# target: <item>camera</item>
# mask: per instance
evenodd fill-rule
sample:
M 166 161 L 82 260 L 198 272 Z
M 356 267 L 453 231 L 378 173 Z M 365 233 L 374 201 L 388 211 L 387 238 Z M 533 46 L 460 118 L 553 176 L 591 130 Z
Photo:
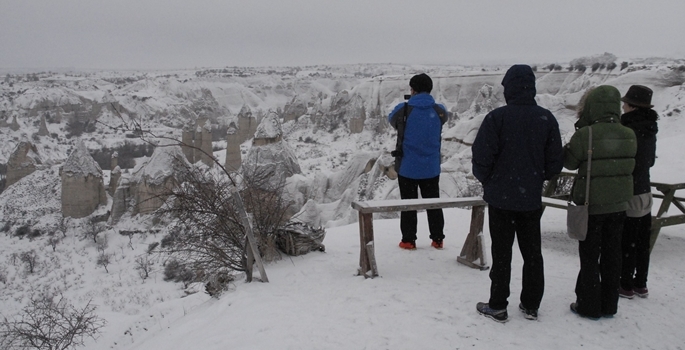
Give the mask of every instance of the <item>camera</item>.
M 404 100 L 409 100 L 411 97 L 411 95 L 409 94 L 405 94 L 404 96 Z

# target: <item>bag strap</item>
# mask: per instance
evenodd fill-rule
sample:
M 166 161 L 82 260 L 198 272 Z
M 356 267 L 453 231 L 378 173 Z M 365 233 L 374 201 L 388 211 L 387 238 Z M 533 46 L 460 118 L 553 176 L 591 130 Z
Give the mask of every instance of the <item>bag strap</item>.
M 591 166 L 592 154 L 593 153 L 592 148 L 592 130 L 591 126 L 588 126 L 589 130 L 589 134 L 588 151 L 587 150 L 588 158 L 587 172 L 586 179 L 586 186 L 585 201 L 585 205 L 589 205 L 590 185 Z
M 394 153 L 398 155 L 402 154 L 402 148 L 406 123 L 408 115 L 408 104 L 406 101 L 404 104 L 402 117 L 398 120 L 396 125 L 397 133 L 396 147 Z

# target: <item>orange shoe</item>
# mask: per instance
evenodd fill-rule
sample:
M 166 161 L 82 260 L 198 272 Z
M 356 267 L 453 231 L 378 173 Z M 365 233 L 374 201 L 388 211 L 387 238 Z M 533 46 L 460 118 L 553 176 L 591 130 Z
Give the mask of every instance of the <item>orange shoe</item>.
M 443 241 L 441 240 L 433 240 L 431 244 L 431 246 L 435 248 L 436 249 L 443 249 Z
M 399 247 L 403 249 L 410 250 L 415 250 L 416 248 L 416 246 L 415 241 L 406 242 L 402 241 L 399 243 Z

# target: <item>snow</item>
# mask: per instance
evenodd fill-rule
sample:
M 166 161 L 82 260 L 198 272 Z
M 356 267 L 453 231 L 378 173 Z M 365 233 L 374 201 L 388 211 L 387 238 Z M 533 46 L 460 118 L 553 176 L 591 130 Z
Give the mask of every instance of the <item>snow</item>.
M 404 251 L 397 248 L 399 224 L 397 220 L 374 220 L 376 255 L 380 276 L 369 280 L 355 275 L 359 251 L 357 224 L 328 229 L 325 242 L 328 251 L 289 258 L 266 267 L 270 283 L 236 283 L 235 289 L 216 299 L 207 298 L 184 316 L 168 324 L 156 325 L 133 343 L 129 349 L 454 349 L 472 348 L 535 349 L 573 348 L 596 349 L 619 348 L 644 349 L 677 349 L 684 343 L 682 312 L 678 306 L 683 302 L 682 289 L 685 285 L 685 275 L 680 262 L 685 243 L 680 227 L 665 228 L 654 250 L 650 274 L 650 295 L 647 299 L 621 300 L 616 318 L 596 321 L 583 319 L 571 313 L 568 306 L 576 298 L 573 291 L 578 270 L 577 243 L 565 237 L 564 211 L 551 209 L 546 211 L 543 220 L 543 252 L 546 264 L 546 288 L 538 321 L 527 321 L 517 309 L 521 283 L 521 255 L 514 254 L 509 312 L 510 321 L 502 326 L 478 314 L 474 305 L 480 301 L 487 301 L 489 290 L 488 272 L 470 268 L 455 262 L 468 230 L 470 211 L 458 209 L 446 209 L 446 248 L 441 251 L 431 249 L 424 215 L 420 215 L 418 250 Z
M 79 142 L 73 152 L 69 156 L 64 164 L 63 171 L 71 176 L 79 176 L 86 177 L 90 175 L 100 179 L 103 175 L 101 168 L 90 155 L 86 147 L 84 142 Z
M 168 140 L 161 140 L 158 148 L 157 146 L 149 159 L 143 163 L 133 171 L 133 181 L 137 183 L 145 181 L 149 184 L 153 184 L 160 185 L 168 178 L 175 174 L 175 166 L 180 162 L 187 163 L 186 159 L 182 152 L 181 147 L 176 145 L 172 145 Z
M 587 320 L 570 313 L 569 304 L 575 300 L 574 287 L 579 267 L 577 243 L 565 237 L 565 211 L 548 207 L 542 219 L 546 285 L 538 322 L 526 320 L 517 309 L 521 283 L 521 258 L 515 243 L 508 324 L 498 324 L 476 313 L 475 304 L 488 298 L 490 282 L 488 273 L 456 263 L 469 229 L 471 212 L 465 209 L 445 209 L 446 231 L 445 250 L 431 249 L 424 211 L 420 213 L 417 251 L 399 250 L 400 231 L 398 218 L 374 218 L 375 250 L 380 276 L 370 280 L 356 275 L 360 243 L 356 211 L 349 211 L 349 201 L 358 199 L 357 189 L 366 189 L 357 176 L 373 156 L 394 148 L 394 138 L 389 133 L 377 135 L 367 131 L 354 135 L 296 126 L 313 122 L 317 110 L 346 95 L 379 96 L 381 111 L 400 101 L 410 70 L 380 78 L 351 78 L 352 72 L 365 71 L 365 66 L 349 67 L 348 77 L 307 80 L 303 70 L 291 81 L 258 76 L 231 80 L 217 78 L 182 84 L 174 79 L 160 84 L 149 78 L 106 94 L 107 85 L 98 80 L 99 92 L 55 88 L 29 91 L 15 99 L 16 106 L 30 108 L 45 100 L 68 104 L 86 97 L 119 104 L 141 115 L 153 115 L 182 104 L 184 96 L 199 96 L 198 89 L 210 89 L 220 108 L 234 114 L 255 114 L 282 107 L 296 96 L 310 103 L 311 114 L 283 124 L 283 135 L 304 172 L 291 178 L 293 187 L 321 186 L 303 195 L 304 215 L 310 213 L 326 227 L 325 250 L 266 264 L 269 283 L 235 281 L 219 299 L 209 297 L 201 284 L 188 286 L 163 281 L 163 257 L 146 254 L 150 244 L 159 242 L 163 236 L 154 232 L 151 217 L 124 215 L 116 227 L 108 227 L 100 236 L 97 244 L 83 236 L 88 224 L 85 220 L 60 220 L 58 165 L 37 170 L 4 191 L 0 197 L 0 223 L 31 224 L 43 232 L 42 237 L 20 239 L 0 230 L 0 317 L 13 317 L 27 304 L 29 297 L 40 292 L 60 293 L 79 307 L 91 300 L 98 307 L 97 314 L 108 322 L 97 341 L 88 340 L 85 350 L 151 349 L 445 349 L 564 349 L 569 348 L 682 349 L 685 342 L 683 304 L 685 300 L 685 271 L 681 266 L 685 245 L 684 225 L 664 227 L 652 253 L 648 299 L 619 300 L 619 312 L 613 319 Z M 652 171 L 652 182 L 682 183 L 685 166 L 682 155 L 684 87 L 656 85 L 654 100 L 660 118 L 656 164 Z M 584 74 L 557 82 L 553 73 L 543 75 L 538 102 L 556 111 L 565 139 L 569 138 L 575 117 L 566 107 L 576 104 L 584 86 L 610 83 L 625 92 L 630 84 L 653 84 L 655 75 L 649 69 L 630 73 Z M 442 170 L 460 173 L 460 177 L 441 176 L 441 188 L 447 197 L 464 189 L 470 167 L 469 145 L 484 114 L 464 109 L 456 123 L 445 127 L 446 150 Z M 131 178 L 161 179 L 171 173 L 170 160 L 181 156 L 180 148 L 159 147 L 154 155 L 131 171 Z M 435 70 L 435 77 L 442 75 L 440 92 L 447 98 L 456 79 L 447 79 L 456 69 L 461 77 L 492 76 L 494 81 L 503 71 L 466 71 L 464 67 L 443 68 L 416 66 Z M 0 159 L 5 159 L 20 139 L 31 132 L 28 119 L 18 118 L 23 128 L 16 133 L 3 128 Z M 377 166 L 368 175 L 368 181 L 386 180 L 368 200 L 398 198 L 393 181 L 379 175 Z M 55 145 L 45 138 L 37 145 L 41 159 L 63 161 L 69 144 Z M 27 274 L 15 255 L 32 249 L 39 253 L 40 262 L 36 274 Z M 148 257 L 154 262 L 150 278 L 143 280 L 135 269 L 137 258 Z M 89 140 L 88 147 L 121 143 L 120 134 Z M 100 243 L 113 260 L 107 271 L 96 263 Z M 487 216 L 483 236 L 488 260 L 490 243 Z M 404 67 L 370 66 L 370 70 L 394 72 Z M 27 213 L 40 213 L 39 222 L 22 222 Z M 457 110 L 456 91 L 446 103 L 449 110 Z M 46 242 L 51 238 L 61 238 L 54 251 Z M 140 229 L 143 233 L 127 236 L 121 232 Z M 150 97 L 145 104 L 129 96 Z M 193 79 L 189 72 L 179 72 L 182 79 Z M 567 86 L 562 94 L 553 88 L 560 84 Z M 218 159 L 225 159 L 225 151 L 217 151 Z M 656 70 L 664 80 L 669 72 Z M 661 202 L 655 199 L 654 213 Z M 673 207 L 668 216 L 679 212 Z

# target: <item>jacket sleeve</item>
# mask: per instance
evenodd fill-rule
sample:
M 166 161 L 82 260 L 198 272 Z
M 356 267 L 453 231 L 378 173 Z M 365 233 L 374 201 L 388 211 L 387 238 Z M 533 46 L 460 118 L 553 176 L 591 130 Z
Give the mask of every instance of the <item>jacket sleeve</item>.
M 560 173 L 563 167 L 564 155 L 558 123 L 554 123 L 554 124 L 550 131 L 545 151 L 545 172 L 544 176 L 545 180 L 549 180 Z
M 493 170 L 496 156 L 499 152 L 498 147 L 498 135 L 492 115 L 490 112 L 484 119 L 479 129 L 476 137 L 472 146 L 472 171 L 475 177 L 484 185 L 490 177 Z
M 402 109 L 404 105 L 403 103 L 397 105 L 389 115 L 388 117 L 388 121 L 393 128 L 397 129 L 397 126 L 399 119 L 402 115 Z
M 581 162 L 585 160 L 583 152 L 581 132 L 579 128 L 573 135 L 569 143 L 564 146 L 564 160 L 563 164 L 565 168 L 571 170 L 577 170 L 580 166 Z

